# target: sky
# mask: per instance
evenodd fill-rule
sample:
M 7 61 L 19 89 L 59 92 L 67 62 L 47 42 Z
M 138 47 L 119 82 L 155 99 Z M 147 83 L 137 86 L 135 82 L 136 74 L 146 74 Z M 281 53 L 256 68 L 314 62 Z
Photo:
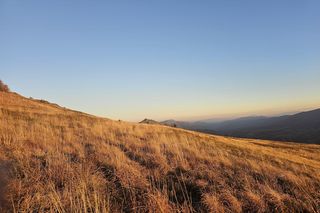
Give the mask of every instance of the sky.
M 84 0 L 0 0 L 0 78 L 13 90 L 27 97 L 45 99 L 63 106 L 100 116 L 131 121 L 137 121 L 147 118 L 159 120 L 171 119 L 190 120 L 217 118 L 221 119 L 246 115 L 268 115 L 292 112 L 320 107 L 320 0 L 302 0 L 212 0 L 208 1 L 184 0 L 118 0 L 110 1 L 98 0 L 94 1 Z

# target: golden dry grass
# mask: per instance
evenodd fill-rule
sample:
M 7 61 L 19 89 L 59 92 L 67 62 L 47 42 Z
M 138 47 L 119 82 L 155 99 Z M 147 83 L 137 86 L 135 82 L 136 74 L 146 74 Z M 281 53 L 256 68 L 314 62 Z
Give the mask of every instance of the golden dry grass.
M 258 140 L 242 139 L 214 136 L 162 126 L 131 123 L 108 120 L 65 109 L 58 106 L 22 97 L 16 94 L 0 92 L 0 195 L 1 212 L 320 212 L 320 146 Z

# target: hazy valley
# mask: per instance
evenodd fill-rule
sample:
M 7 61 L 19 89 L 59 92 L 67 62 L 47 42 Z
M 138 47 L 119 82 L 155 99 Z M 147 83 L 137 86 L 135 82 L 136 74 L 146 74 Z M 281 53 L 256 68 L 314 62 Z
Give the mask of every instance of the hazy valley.
M 316 109 L 309 111 L 303 112 L 292 115 L 286 115 L 275 117 L 258 116 L 244 117 L 231 120 L 222 121 L 216 122 L 218 121 L 202 120 L 193 122 L 169 120 L 158 122 L 160 124 L 171 126 L 208 133 L 228 136 L 250 138 L 285 141 L 297 142 L 301 143 L 320 144 L 320 109 Z M 146 120 L 142 123 L 151 123 L 150 120 Z M 154 120 L 153 123 L 156 123 Z

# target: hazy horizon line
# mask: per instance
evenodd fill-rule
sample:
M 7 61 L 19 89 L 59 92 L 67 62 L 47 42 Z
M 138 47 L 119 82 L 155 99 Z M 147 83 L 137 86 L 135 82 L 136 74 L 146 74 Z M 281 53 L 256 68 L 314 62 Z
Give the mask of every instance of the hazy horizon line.
M 288 115 L 292 115 L 304 112 L 309 111 L 320 109 L 320 103 L 319 106 L 305 107 L 300 108 L 298 109 L 287 111 L 268 113 L 262 113 L 264 112 L 258 113 L 234 113 L 222 115 L 210 116 L 193 116 L 189 118 L 171 118 L 163 119 L 143 118 L 138 121 L 132 121 L 135 122 L 139 122 L 143 120 L 144 119 L 150 119 L 155 120 L 160 122 L 170 120 L 172 120 L 184 122 L 188 122 L 207 121 L 215 121 L 217 122 L 230 120 L 242 118 L 247 117 L 275 117 Z
M 291 115 L 306 111 L 314 110 L 320 108 L 320 103 L 316 101 L 315 103 L 307 104 L 303 106 L 287 107 L 291 109 L 283 110 L 276 109 L 276 107 L 272 108 L 257 110 L 248 110 L 244 112 L 224 113 L 218 113 L 215 115 L 207 115 L 185 116 L 175 117 L 155 118 L 148 116 L 141 116 L 141 118 L 131 119 L 127 119 L 110 115 L 106 113 L 96 113 L 90 110 L 81 109 L 77 107 L 68 105 L 68 104 L 56 101 L 49 98 L 39 97 L 34 97 L 30 96 L 30 97 L 22 92 L 16 91 L 14 90 L 10 92 L 16 93 L 23 96 L 27 98 L 31 98 L 41 100 L 45 100 L 50 103 L 57 104 L 62 107 L 65 107 L 72 110 L 78 111 L 100 117 L 115 120 L 120 120 L 130 122 L 139 122 L 145 119 L 151 119 L 159 122 L 169 120 L 173 120 L 185 122 L 210 121 L 224 121 L 236 119 L 246 117 L 253 117 L 258 116 L 273 117 L 287 115 Z

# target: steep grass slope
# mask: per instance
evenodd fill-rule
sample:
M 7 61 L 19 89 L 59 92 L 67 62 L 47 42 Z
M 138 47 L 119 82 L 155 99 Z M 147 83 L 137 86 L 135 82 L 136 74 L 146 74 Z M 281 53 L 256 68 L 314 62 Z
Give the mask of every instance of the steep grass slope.
M 65 109 L 58 106 L 34 100 L 27 99 L 16 94 L 0 92 L 0 196 L 1 212 L 182 212 L 291 212 L 295 211 L 320 212 L 320 146 L 213 136 L 164 126 L 121 122 L 104 119 Z

